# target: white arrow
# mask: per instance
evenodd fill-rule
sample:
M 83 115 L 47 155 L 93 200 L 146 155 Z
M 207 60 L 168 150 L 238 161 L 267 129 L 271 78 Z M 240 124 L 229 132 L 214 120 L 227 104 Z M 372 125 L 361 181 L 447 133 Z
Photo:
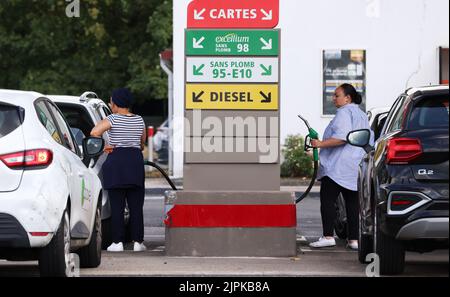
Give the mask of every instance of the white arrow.
M 262 14 L 264 14 L 264 17 L 262 17 L 262 20 L 266 20 L 268 21 L 272 20 L 273 16 L 272 10 L 268 11 L 270 12 L 268 13 L 263 9 L 261 9 Z
M 271 40 L 270 38 L 268 43 L 264 38 L 260 38 L 260 41 L 265 45 L 260 49 L 265 50 L 272 50 L 273 46 L 272 48 L 272 38 Z
M 201 37 L 197 42 L 197 39 L 195 38 L 193 38 L 193 48 L 198 49 L 202 49 L 204 48 L 203 45 L 200 44 L 205 40 L 205 37 Z
M 196 10 L 194 10 L 194 19 L 197 20 L 204 20 L 204 17 L 202 16 L 203 14 L 206 10 L 207 9 L 203 9 L 199 12 Z

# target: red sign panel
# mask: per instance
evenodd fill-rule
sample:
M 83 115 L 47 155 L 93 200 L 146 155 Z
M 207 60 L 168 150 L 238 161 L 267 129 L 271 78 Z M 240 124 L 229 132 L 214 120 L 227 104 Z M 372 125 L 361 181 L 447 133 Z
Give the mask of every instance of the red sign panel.
M 188 7 L 188 28 L 272 28 L 276 27 L 279 21 L 279 0 L 193 0 Z

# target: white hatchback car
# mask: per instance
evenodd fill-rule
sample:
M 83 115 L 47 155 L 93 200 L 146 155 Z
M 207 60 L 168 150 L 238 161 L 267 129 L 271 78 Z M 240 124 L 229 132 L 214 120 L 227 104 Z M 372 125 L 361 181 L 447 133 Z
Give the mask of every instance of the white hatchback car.
M 100 180 L 91 167 L 94 158 L 103 153 L 104 139 L 89 137 L 83 140 L 83 154 L 74 140 L 73 135 L 64 117 L 56 105 L 40 93 L 8 90 L 0 90 L 0 258 L 11 260 L 39 260 L 39 267 L 42 276 L 66 276 L 70 273 L 72 255 L 69 253 L 75 252 L 80 256 L 80 267 L 98 267 L 101 261 L 101 205 L 102 189 Z

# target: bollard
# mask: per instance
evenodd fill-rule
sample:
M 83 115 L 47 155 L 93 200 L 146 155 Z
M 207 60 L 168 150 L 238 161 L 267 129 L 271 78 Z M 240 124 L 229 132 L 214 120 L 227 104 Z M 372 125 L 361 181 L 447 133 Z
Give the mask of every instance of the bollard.
M 153 144 L 154 128 L 153 126 L 149 126 L 147 130 L 148 144 L 148 161 L 153 162 Z M 153 171 L 154 169 L 153 167 L 149 166 L 149 171 Z

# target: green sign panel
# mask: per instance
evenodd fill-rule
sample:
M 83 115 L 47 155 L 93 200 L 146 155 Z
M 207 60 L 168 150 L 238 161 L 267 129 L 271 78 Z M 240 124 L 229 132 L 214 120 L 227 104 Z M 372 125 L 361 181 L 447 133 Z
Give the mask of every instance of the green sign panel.
M 279 52 L 279 30 L 186 30 L 186 55 L 191 56 L 278 56 Z

